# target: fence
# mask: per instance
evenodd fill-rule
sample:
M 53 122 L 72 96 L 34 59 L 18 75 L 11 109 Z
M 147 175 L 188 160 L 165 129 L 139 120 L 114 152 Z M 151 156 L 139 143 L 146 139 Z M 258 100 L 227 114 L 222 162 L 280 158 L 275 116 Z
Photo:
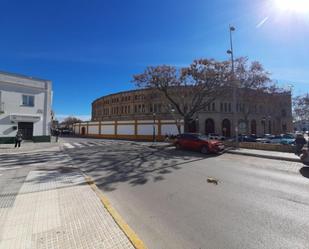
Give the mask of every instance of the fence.
M 178 130 L 177 125 L 179 125 L 182 133 L 184 129 L 183 122 L 177 123 L 173 120 L 131 120 L 127 121 L 109 121 L 89 122 L 75 123 L 73 126 L 73 130 L 76 135 L 84 136 L 89 137 L 104 138 L 119 139 L 142 140 L 147 140 L 152 141 L 155 136 L 156 141 L 163 141 L 166 135 L 174 135 L 178 134 Z

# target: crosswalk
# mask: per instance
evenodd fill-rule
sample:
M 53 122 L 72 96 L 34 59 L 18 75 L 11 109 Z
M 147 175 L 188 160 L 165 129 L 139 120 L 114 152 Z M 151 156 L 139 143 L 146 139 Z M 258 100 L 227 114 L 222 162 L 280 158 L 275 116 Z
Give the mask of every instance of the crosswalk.
M 120 141 L 106 140 L 104 141 L 87 141 L 83 142 L 79 141 L 77 142 L 67 142 L 63 143 L 63 148 L 68 149 L 74 149 L 89 147 L 107 146 L 116 145 L 123 145 L 128 144 L 128 141 Z

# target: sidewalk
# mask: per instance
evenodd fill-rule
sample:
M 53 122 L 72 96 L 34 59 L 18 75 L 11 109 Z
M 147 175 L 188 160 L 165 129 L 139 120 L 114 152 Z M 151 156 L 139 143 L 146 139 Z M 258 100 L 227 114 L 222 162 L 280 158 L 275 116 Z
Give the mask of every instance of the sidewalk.
M 57 144 L 56 142 L 52 140 L 52 142 L 36 143 L 29 141 L 23 141 L 20 148 L 16 148 L 15 149 L 14 144 L 0 144 L 0 154 L 13 154 L 18 153 L 34 151 L 32 152 L 41 151 L 42 151 L 58 149 L 61 143 L 60 140 Z
M 250 156 L 264 158 L 281 160 L 288 161 L 297 162 L 301 162 L 300 157 L 292 153 L 282 152 L 270 151 L 262 150 L 246 149 L 242 148 L 236 149 L 231 149 L 231 148 L 226 150 L 226 153 L 236 154 Z
M 86 182 L 84 176 L 80 173 L 66 168 L 61 170 L 49 170 L 51 171 L 40 170 L 30 171 L 17 196 L 11 205 L 0 205 L 0 249 L 26 249 L 55 248 L 53 249 L 100 248 L 118 249 L 134 248 L 129 240 L 105 208 L 96 194 Z M 0 197 L 0 202 L 4 200 Z

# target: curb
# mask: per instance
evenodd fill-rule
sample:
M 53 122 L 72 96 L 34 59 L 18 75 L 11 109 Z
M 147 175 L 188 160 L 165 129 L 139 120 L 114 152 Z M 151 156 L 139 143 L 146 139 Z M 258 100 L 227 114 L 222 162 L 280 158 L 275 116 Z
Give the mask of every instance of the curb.
M 262 158 L 278 160 L 281 160 L 293 162 L 301 162 L 301 160 L 300 159 L 292 158 L 282 157 L 278 156 L 264 155 L 250 153 L 244 152 L 235 151 L 231 150 L 227 150 L 225 153 L 235 154 L 249 156 Z
M 135 249 L 147 249 L 147 248 L 143 242 L 137 235 L 129 226 L 120 215 L 112 206 L 109 200 L 104 196 L 102 192 L 97 186 L 92 178 L 88 176 L 84 175 L 85 179 L 87 183 L 92 189 L 94 191 L 101 201 L 103 205 L 112 217 L 119 227 L 121 229 L 132 244 Z

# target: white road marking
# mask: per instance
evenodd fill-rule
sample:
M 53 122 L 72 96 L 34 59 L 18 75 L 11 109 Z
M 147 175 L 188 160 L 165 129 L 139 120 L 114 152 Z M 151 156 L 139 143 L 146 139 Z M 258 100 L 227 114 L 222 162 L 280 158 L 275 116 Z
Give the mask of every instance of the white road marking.
M 9 167 L 0 167 L 0 171 L 10 170 L 14 169 L 18 169 L 22 167 L 23 166 L 15 166 L 11 167 L 7 166 Z
M 73 143 L 74 145 L 81 148 L 82 147 L 83 147 L 85 146 L 79 143 Z
M 68 148 L 74 148 L 74 146 L 69 143 L 64 143 L 63 145 Z
M 92 143 L 91 143 L 87 143 L 86 142 L 87 146 L 91 147 L 96 145 Z

